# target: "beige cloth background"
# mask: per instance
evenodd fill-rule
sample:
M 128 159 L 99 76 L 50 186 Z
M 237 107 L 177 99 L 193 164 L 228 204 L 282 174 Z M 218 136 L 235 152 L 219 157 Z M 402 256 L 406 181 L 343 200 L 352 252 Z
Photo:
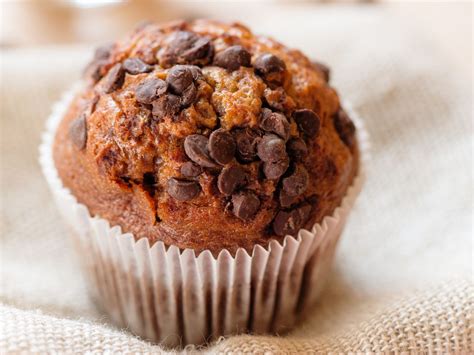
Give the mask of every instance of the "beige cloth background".
M 293 333 L 279 337 L 238 336 L 224 339 L 204 349 L 211 352 L 301 353 L 306 352 L 400 352 L 405 351 L 474 352 L 472 260 L 472 46 L 470 33 L 472 4 L 438 10 L 438 26 L 425 26 L 422 19 L 407 17 L 430 10 L 429 5 L 420 12 L 392 7 L 326 8 L 313 12 L 298 8 L 286 11 L 286 16 L 260 16 L 259 22 L 249 14 L 247 21 L 258 32 L 271 34 L 291 46 L 303 49 L 309 55 L 330 63 L 333 68 L 333 83 L 365 120 L 373 145 L 367 183 L 356 205 L 340 245 L 333 274 L 326 289 L 316 307 Z M 64 226 L 60 221 L 38 166 L 37 153 L 41 130 L 51 105 L 78 75 L 90 52 L 82 47 L 36 48 L 1 52 L 1 234 L 0 351 L 75 352 L 162 352 L 160 347 L 137 339 L 125 331 L 115 329 L 89 300 Z

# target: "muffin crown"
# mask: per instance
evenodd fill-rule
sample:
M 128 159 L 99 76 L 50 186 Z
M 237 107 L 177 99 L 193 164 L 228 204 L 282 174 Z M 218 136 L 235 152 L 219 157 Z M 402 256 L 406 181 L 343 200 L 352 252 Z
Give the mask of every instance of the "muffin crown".
M 85 72 L 87 87 L 78 99 L 77 117 L 69 123 L 69 139 L 76 153 L 94 164 L 99 177 L 127 193 L 136 194 L 137 188 L 147 196 L 142 208 L 148 209 L 155 219 L 153 223 L 163 231 L 216 232 L 223 230 L 254 233 L 261 237 L 282 236 L 295 233 L 301 228 L 329 213 L 342 198 L 354 174 L 356 150 L 355 127 L 340 106 L 337 94 L 328 84 L 329 71 L 325 65 L 312 62 L 299 51 L 289 49 L 272 39 L 256 36 L 241 24 L 224 24 L 207 21 L 192 21 L 161 25 L 153 24 L 142 25 L 121 42 L 100 47 Z

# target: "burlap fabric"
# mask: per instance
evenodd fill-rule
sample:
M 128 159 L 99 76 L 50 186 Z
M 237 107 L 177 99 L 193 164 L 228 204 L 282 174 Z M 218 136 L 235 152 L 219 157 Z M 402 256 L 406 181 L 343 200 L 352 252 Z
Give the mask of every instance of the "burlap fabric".
M 258 32 L 272 33 L 287 43 L 332 64 L 334 84 L 365 120 L 373 144 L 367 182 L 351 216 L 339 249 L 333 274 L 317 306 L 292 333 L 277 337 L 238 336 L 224 339 L 204 349 L 213 352 L 297 353 L 310 352 L 416 352 L 474 353 L 472 259 L 472 71 L 453 66 L 434 38 L 405 24 L 400 16 L 382 7 L 335 11 L 331 9 L 312 13 L 310 20 L 304 22 L 303 11 L 285 19 L 285 26 L 275 28 L 274 21 L 255 22 Z M 142 341 L 123 330 L 115 329 L 88 298 L 65 228 L 60 220 L 38 166 L 37 151 L 43 124 L 51 105 L 76 78 L 89 53 L 88 49 L 77 47 L 3 50 L 1 77 L 1 266 L 0 351 L 9 352 L 163 352 L 162 348 Z M 470 56 L 470 48 L 458 48 L 460 56 Z M 445 28 L 456 23 L 456 19 L 446 19 Z

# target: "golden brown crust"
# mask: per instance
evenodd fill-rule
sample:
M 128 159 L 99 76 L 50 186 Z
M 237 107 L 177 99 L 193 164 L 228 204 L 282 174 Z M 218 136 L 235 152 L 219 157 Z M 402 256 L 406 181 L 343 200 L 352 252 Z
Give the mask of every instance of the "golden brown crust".
M 129 37 L 114 46 L 109 56 L 103 56 L 89 67 L 88 71 L 98 82 L 93 81 L 77 95 L 60 125 L 55 139 L 54 154 L 55 163 L 64 185 L 69 188 L 79 201 L 87 206 L 91 214 L 107 219 L 113 225 L 120 225 L 124 231 L 133 233 L 136 238 L 147 237 L 151 243 L 160 240 L 166 244 L 201 251 L 209 248 L 214 254 L 223 249 L 233 252 L 240 247 L 251 250 L 255 244 L 266 245 L 272 238 L 282 240 L 283 236 L 275 234 L 272 223 L 279 210 L 289 210 L 279 205 L 279 193 L 282 179 L 273 180 L 262 177 L 262 162 L 258 159 L 251 162 L 243 162 L 233 158 L 232 163 L 242 167 L 246 175 L 245 191 L 251 191 L 261 201 L 258 210 L 252 218 L 243 221 L 231 212 L 232 198 L 222 194 L 217 187 L 217 177 L 222 167 L 205 169 L 198 177 L 188 180 L 197 181 L 200 191 L 196 197 L 186 201 L 181 201 L 170 196 L 167 189 L 170 178 L 184 179 L 180 168 L 189 159 L 183 147 L 185 138 L 196 133 L 206 136 L 219 127 L 231 133 L 242 127 L 257 130 L 262 121 L 262 107 L 271 106 L 289 118 L 291 138 L 303 137 L 309 150 L 301 163 L 309 175 L 306 190 L 293 201 L 292 206 L 310 205 L 311 211 L 304 224 L 307 228 L 330 213 L 340 204 L 357 171 L 358 165 L 357 145 L 353 136 L 353 126 L 335 127 L 334 121 L 340 113 L 339 97 L 325 80 L 325 73 L 312 63 L 300 51 L 288 49 L 274 40 L 256 36 L 240 24 L 224 24 L 202 20 L 191 22 L 178 22 L 161 26 L 151 24 L 134 31 Z M 158 120 L 152 113 L 151 106 L 136 102 L 137 87 L 147 79 L 158 78 L 165 80 L 171 65 L 165 64 L 163 51 L 172 35 L 178 30 L 192 32 L 211 40 L 214 54 L 234 45 L 241 45 L 251 54 L 254 67 L 257 56 L 266 53 L 273 53 L 287 65 L 279 85 L 274 85 L 269 78 L 263 78 L 253 67 L 244 67 L 231 71 L 220 67 L 198 63 L 202 70 L 202 77 L 195 81 L 197 96 L 192 104 L 183 108 L 175 115 L 164 115 Z M 304 135 L 292 117 L 296 109 L 308 109 L 314 111 L 320 119 L 319 133 L 313 138 Z M 151 71 L 110 79 L 111 68 L 128 58 L 139 58 L 153 67 Z M 86 118 L 87 142 L 83 150 L 71 138 L 70 126 L 81 115 Z M 290 165 L 285 176 L 289 174 L 295 161 L 291 160 Z

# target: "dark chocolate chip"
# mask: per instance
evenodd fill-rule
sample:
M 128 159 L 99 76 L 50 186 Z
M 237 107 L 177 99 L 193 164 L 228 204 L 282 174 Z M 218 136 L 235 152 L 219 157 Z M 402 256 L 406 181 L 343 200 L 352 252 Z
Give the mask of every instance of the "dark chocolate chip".
M 181 96 L 181 102 L 182 106 L 188 106 L 195 102 L 197 98 L 198 91 L 193 81 L 199 79 L 202 74 L 199 68 L 195 66 L 187 65 L 176 65 L 169 70 L 166 80 L 172 92 L 176 94 Z
M 304 205 L 300 207 L 289 211 L 279 211 L 276 216 L 273 222 L 273 230 L 278 236 L 293 235 L 298 232 L 299 229 L 304 226 L 304 225 L 308 219 L 311 208 L 309 205 Z
M 95 49 L 94 55 L 94 59 L 101 60 L 105 60 L 109 58 L 114 47 L 115 46 L 114 43 L 107 43 L 105 44 L 100 46 Z
M 195 85 L 196 84 L 190 84 L 192 85 L 188 86 L 182 94 L 181 99 L 181 104 L 184 108 L 194 103 L 198 97 L 198 91 Z
M 254 216 L 258 210 L 260 206 L 260 201 L 258 197 L 254 193 L 250 192 L 244 192 L 246 193 L 235 194 L 232 196 L 233 212 L 235 216 L 243 220 L 247 220 Z
M 91 78 L 94 83 L 98 82 L 103 76 L 102 69 L 106 65 L 109 58 L 114 45 L 113 43 L 109 43 L 99 47 L 95 49 L 94 57 L 90 63 L 86 66 L 84 73 L 85 76 Z
M 146 79 L 146 80 L 139 84 L 136 90 L 135 95 L 137 101 L 144 104 L 151 104 L 155 100 L 166 92 L 167 88 L 167 83 L 161 79 L 155 78 Z
M 287 158 L 286 148 L 284 140 L 275 135 L 271 134 L 267 134 L 262 138 L 258 144 L 257 149 L 257 153 L 260 159 L 265 162 L 275 162 L 280 161 Z
M 334 125 L 341 139 L 347 146 L 352 147 L 354 143 L 355 134 L 356 128 L 354 124 L 344 110 L 340 109 L 334 117 Z
M 254 64 L 257 74 L 263 77 L 265 81 L 273 87 L 276 85 L 281 85 L 283 81 L 283 74 L 286 68 L 285 63 L 281 59 L 274 55 L 270 53 L 266 53 L 261 55 L 255 60 Z
M 279 211 L 276 216 L 273 222 L 273 229 L 275 233 L 279 236 L 285 236 L 289 234 L 291 235 L 297 231 L 299 227 L 294 215 L 293 211 Z
M 210 63 L 214 50 L 210 39 L 202 37 L 199 37 L 192 45 L 191 47 L 186 50 L 182 53 L 182 57 L 188 62 L 192 64 L 200 63 L 202 65 Z
M 193 85 L 193 74 L 189 66 L 183 65 L 176 65 L 169 70 L 166 80 L 169 86 L 173 93 L 180 95 L 191 85 Z
M 286 157 L 278 161 L 270 162 L 272 161 L 266 162 L 264 162 L 263 167 L 263 171 L 267 179 L 273 180 L 277 180 L 278 179 L 285 173 L 289 166 L 289 161 L 288 157 Z
M 288 195 L 288 193 L 283 190 L 281 190 L 279 194 L 279 200 L 281 207 L 289 207 L 293 204 L 298 200 L 298 196 L 292 196 Z
M 157 63 L 156 53 L 154 48 L 150 47 L 143 47 L 137 52 L 137 56 L 144 62 L 149 65 L 156 65 Z
M 127 58 L 123 63 L 123 67 L 126 72 L 130 74 L 135 75 L 149 72 L 153 70 L 153 67 L 145 63 L 141 60 L 138 58 Z
M 72 121 L 69 127 L 69 136 L 71 140 L 77 148 L 81 150 L 85 148 L 87 140 L 87 133 L 86 116 L 83 114 L 77 118 Z
M 266 53 L 259 56 L 255 61 L 254 66 L 257 71 L 257 73 L 265 75 L 278 72 L 283 72 L 286 68 L 284 61 L 283 61 L 275 55 L 270 53 Z
M 310 205 L 309 204 L 305 204 L 301 206 L 297 209 L 297 210 L 302 222 L 302 227 L 308 220 L 312 209 Z
M 211 42 L 209 39 L 199 36 L 194 33 L 185 31 L 177 31 L 170 35 L 167 45 L 158 53 L 158 58 L 162 67 L 168 67 L 174 64 L 194 64 L 205 65 L 210 62 L 213 52 L 213 47 Z
M 239 45 L 235 45 L 228 48 L 220 52 L 215 55 L 213 64 L 220 67 L 233 71 L 238 69 L 242 66 L 249 67 L 251 62 L 251 55 L 246 49 Z
M 203 78 L 202 70 L 197 66 L 195 65 L 188 65 L 188 67 L 191 71 L 193 76 L 194 81 L 196 81 Z
M 233 158 L 235 154 L 236 146 L 234 139 L 231 134 L 224 129 L 220 128 L 212 132 L 209 138 L 208 148 L 211 156 L 218 164 L 224 165 L 230 162 Z
M 326 82 L 329 82 L 330 80 L 330 68 L 326 65 L 322 63 L 314 61 L 312 63 L 323 75 Z
M 237 188 L 242 186 L 245 182 L 246 176 L 245 172 L 243 168 L 237 165 L 231 165 L 223 168 L 221 172 L 218 177 L 217 185 L 220 192 L 223 194 L 228 196 L 232 194 Z
M 181 101 L 179 97 L 175 95 L 171 94 L 163 95 L 153 102 L 152 113 L 154 117 L 158 118 L 162 118 L 166 116 L 171 117 L 179 113 L 180 109 Z
M 185 137 L 184 148 L 187 156 L 193 161 L 199 165 L 203 167 L 212 168 L 216 167 L 217 165 L 211 158 L 209 154 L 208 147 L 208 138 L 202 135 L 196 134 Z
M 202 172 L 203 171 L 201 167 L 198 165 L 192 162 L 188 161 L 181 166 L 180 171 L 184 176 L 191 177 L 195 177 L 199 176 Z
M 286 141 L 288 139 L 290 131 L 290 126 L 288 121 L 286 117 L 281 113 L 277 112 L 272 112 L 270 109 L 264 108 L 262 110 L 262 119 L 260 125 L 262 129 L 268 132 L 276 133 L 278 135 Z
M 298 196 L 305 192 L 308 186 L 309 176 L 307 170 L 301 165 L 297 165 L 294 172 L 289 176 L 282 180 L 282 189 L 290 196 Z
M 260 138 L 256 132 L 250 129 L 240 129 L 233 132 L 237 147 L 237 154 L 238 158 L 244 162 L 250 162 L 256 159 L 257 153 L 257 145 Z
M 115 65 L 108 71 L 108 72 L 104 79 L 103 88 L 104 92 L 108 94 L 120 88 L 122 85 L 124 81 L 124 75 L 125 73 L 120 63 L 119 63 Z
M 294 111 L 293 116 L 298 126 L 303 133 L 310 137 L 314 137 L 318 134 L 320 126 L 320 119 L 318 115 L 314 111 L 307 109 L 302 109 Z
M 100 98 L 100 95 L 96 93 L 95 93 L 93 98 L 90 100 L 89 105 L 89 115 L 90 115 L 95 112 L 97 105 L 98 102 Z
M 85 69 L 83 75 L 87 78 L 88 78 L 92 79 L 93 83 L 97 83 L 102 77 L 103 76 L 102 71 L 103 68 L 106 62 L 107 61 L 101 60 L 94 60 L 88 64 Z
M 293 160 L 297 161 L 301 161 L 306 157 L 308 153 L 308 149 L 306 143 L 300 138 L 291 138 L 287 143 L 287 150 L 289 155 Z
M 196 197 L 200 192 L 200 187 L 198 183 L 193 181 L 180 180 L 175 178 L 169 178 L 167 186 L 167 191 L 170 196 L 180 201 L 187 201 L 192 199 Z

